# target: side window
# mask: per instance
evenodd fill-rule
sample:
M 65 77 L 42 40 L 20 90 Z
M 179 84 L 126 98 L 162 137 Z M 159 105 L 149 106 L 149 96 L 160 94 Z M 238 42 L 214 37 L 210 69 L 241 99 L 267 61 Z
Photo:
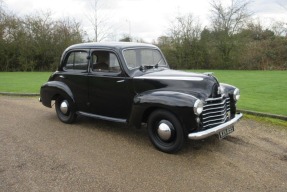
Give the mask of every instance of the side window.
M 103 72 L 118 73 L 121 71 L 117 56 L 112 52 L 106 51 L 94 51 L 92 54 L 92 70 L 95 72 Z
M 84 51 L 74 51 L 76 52 L 71 52 L 68 56 L 64 69 L 67 70 L 75 70 L 86 71 L 88 66 L 88 61 L 87 56 L 88 58 L 88 53 Z

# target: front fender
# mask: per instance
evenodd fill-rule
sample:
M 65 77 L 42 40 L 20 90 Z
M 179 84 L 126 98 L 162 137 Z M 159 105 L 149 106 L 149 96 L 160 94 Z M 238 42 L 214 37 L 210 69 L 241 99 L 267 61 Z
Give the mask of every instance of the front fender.
M 51 100 L 54 100 L 56 95 L 60 95 L 65 96 L 71 98 L 74 103 L 74 97 L 70 89 L 65 83 L 57 81 L 49 81 L 41 86 L 40 93 L 40 99 L 43 105 L 51 108 Z
M 130 118 L 129 119 L 129 123 L 134 126 L 139 127 L 141 123 L 146 121 L 149 115 L 153 110 L 158 109 L 165 109 L 170 111 L 174 113 L 184 125 L 189 124 L 188 126 L 191 126 L 193 120 L 192 116 L 194 116 L 193 112 L 193 108 L 194 104 L 197 99 L 195 96 L 184 93 L 173 91 L 164 91 L 152 90 L 154 91 L 149 91 L 139 94 L 135 96 L 133 105 Z
M 222 83 L 220 83 L 220 86 L 224 89 L 224 93 L 226 94 L 233 95 L 233 93 L 236 88 L 236 87 L 233 86 L 228 84 Z
M 179 92 L 171 91 L 148 91 L 138 95 L 134 98 L 134 104 L 157 104 L 164 105 L 174 107 L 193 107 L 195 102 L 197 99 L 196 97 L 188 94 Z
M 236 108 L 236 104 L 237 100 L 236 102 L 233 97 L 235 89 L 237 88 L 233 86 L 228 84 L 222 83 L 220 83 L 220 85 L 223 89 L 223 91 L 225 95 L 230 97 L 231 99 L 230 108 L 231 106 L 231 113 L 234 117 L 235 115 L 237 110 Z

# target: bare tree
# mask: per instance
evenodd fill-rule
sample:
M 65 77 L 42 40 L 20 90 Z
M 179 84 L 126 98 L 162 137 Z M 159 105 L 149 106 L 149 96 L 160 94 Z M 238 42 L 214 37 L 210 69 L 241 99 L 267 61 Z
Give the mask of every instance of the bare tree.
M 252 14 L 248 9 L 250 2 L 249 0 L 230 0 L 230 5 L 228 6 L 223 6 L 223 4 L 221 0 L 212 0 L 211 5 L 211 12 L 212 16 L 211 19 L 213 27 L 215 31 L 224 31 L 229 35 L 231 35 L 240 31 L 244 26 L 245 22 Z
M 279 35 L 284 35 L 284 32 L 286 37 L 287 35 L 287 22 L 285 21 L 286 22 L 282 22 L 277 25 L 277 28 L 279 27 L 282 31 L 283 30 L 281 34 Z M 287 11 L 287 3 L 285 6 L 284 4 L 279 2 L 278 4 L 284 9 Z M 281 25 L 281 27 L 279 26 L 278 25 Z M 276 26 L 276 23 L 275 24 Z
M 94 39 L 92 39 L 96 42 L 99 42 L 104 40 L 108 38 L 112 33 L 112 28 L 110 24 L 109 26 L 109 17 L 108 15 L 104 15 L 102 11 L 101 13 L 101 9 L 103 9 L 103 4 L 99 4 L 101 0 L 92 0 L 91 3 L 91 14 L 87 15 L 87 17 L 93 28 L 94 34 Z
M 168 55 L 174 55 L 173 58 L 177 59 L 172 62 L 172 67 L 177 68 L 181 67 L 188 69 L 193 68 L 197 68 L 199 61 L 201 58 L 199 54 L 199 43 L 200 35 L 202 28 L 198 18 L 195 18 L 193 15 L 189 14 L 184 16 L 178 16 L 171 25 L 169 29 L 169 38 L 171 43 L 174 50 Z
M 271 27 L 273 32 L 274 32 L 276 36 L 286 36 L 287 34 L 287 23 L 283 21 L 275 21 L 273 22 Z
M 190 40 L 199 39 L 202 28 L 198 19 L 199 18 L 195 18 L 193 15 L 189 14 L 190 15 L 182 16 L 178 16 L 172 24 L 169 30 L 170 36 L 171 36 L 173 40 L 181 42 L 185 40 Z
M 225 68 L 231 68 L 234 59 L 235 49 L 240 45 L 240 41 L 237 40 L 236 34 L 240 32 L 243 29 L 246 22 L 251 15 L 248 9 L 248 6 L 251 2 L 247 0 L 230 0 L 230 4 L 228 6 L 224 6 L 221 0 L 212 0 L 211 5 L 211 20 L 214 33 L 214 38 L 213 42 L 219 54 L 224 67 Z

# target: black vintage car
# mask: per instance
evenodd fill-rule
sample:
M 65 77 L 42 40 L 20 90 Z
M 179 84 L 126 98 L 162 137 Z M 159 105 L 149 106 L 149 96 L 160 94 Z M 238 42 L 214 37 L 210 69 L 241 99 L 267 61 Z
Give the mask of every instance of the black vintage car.
M 147 44 L 135 43 L 84 43 L 68 47 L 64 52 L 58 69 L 41 88 L 40 95 L 40 100 L 44 106 L 51 107 L 54 99 L 57 116 L 63 123 L 73 123 L 78 115 L 81 115 L 116 122 L 127 123 L 136 127 L 141 127 L 142 123 L 146 123 L 150 140 L 156 148 L 164 152 L 171 153 L 179 151 L 185 142 L 186 138 L 197 140 L 216 134 L 221 138 L 234 131 L 234 125 L 243 115 L 236 112 L 236 104 L 240 96 L 239 89 L 233 86 L 220 83 L 211 73 L 203 74 L 171 70 L 160 50 L 155 46 Z

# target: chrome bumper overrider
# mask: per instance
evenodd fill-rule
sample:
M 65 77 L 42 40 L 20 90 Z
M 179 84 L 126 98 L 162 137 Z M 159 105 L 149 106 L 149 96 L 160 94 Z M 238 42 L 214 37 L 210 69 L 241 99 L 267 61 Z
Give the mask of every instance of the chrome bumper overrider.
M 198 140 L 203 139 L 212 135 L 217 134 L 227 128 L 232 126 L 237 122 L 238 122 L 241 117 L 242 119 L 243 114 L 239 113 L 240 114 L 236 114 L 234 118 L 227 122 L 223 124 L 217 126 L 213 128 L 212 128 L 202 131 L 188 134 L 188 138 L 194 140 Z

